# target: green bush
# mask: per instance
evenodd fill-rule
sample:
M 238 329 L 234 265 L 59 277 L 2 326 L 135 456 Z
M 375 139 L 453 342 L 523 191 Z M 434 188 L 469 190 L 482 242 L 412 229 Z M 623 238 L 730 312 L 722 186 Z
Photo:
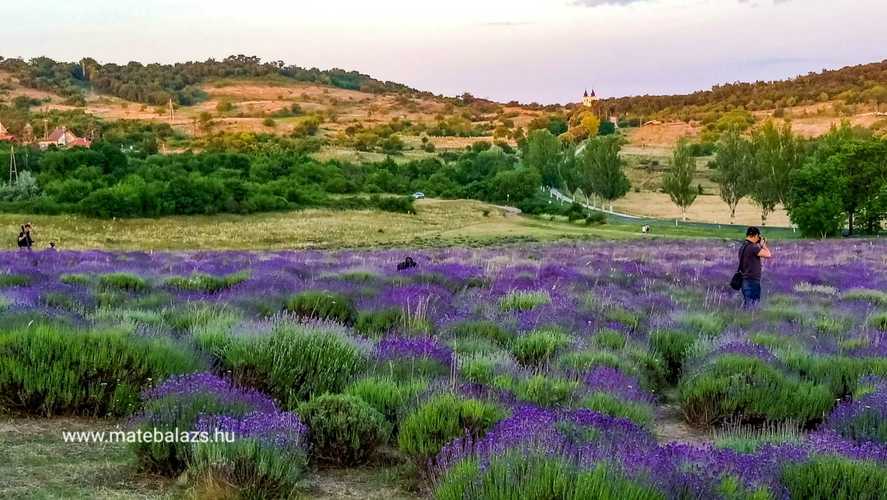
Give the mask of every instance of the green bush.
M 249 279 L 249 274 L 245 272 L 240 272 L 221 277 L 205 274 L 194 274 L 188 277 L 184 277 L 178 276 L 167 279 L 165 283 L 169 287 L 183 290 L 204 292 L 210 294 L 219 292 L 232 287 Z
M 741 453 L 755 453 L 761 446 L 768 445 L 790 443 L 800 444 L 806 437 L 799 425 L 791 421 L 784 422 L 769 422 L 762 426 L 729 425 L 715 433 L 713 440 L 716 447 L 729 449 Z
M 627 401 L 621 399 L 613 395 L 601 392 L 595 392 L 582 400 L 579 406 L 601 413 L 615 417 L 624 418 L 630 420 L 640 426 L 652 430 L 652 426 L 655 415 L 653 407 L 651 405 L 639 402 Z
M 119 331 L 81 331 L 46 325 L 40 325 L 31 329 L 0 331 L 0 407 L 12 411 L 44 415 L 70 414 L 96 416 L 125 415 L 131 412 L 139 400 L 139 394 L 143 387 L 151 381 L 156 382 L 172 374 L 194 371 L 201 367 L 194 353 L 166 338 L 149 338 L 132 335 Z
M 454 352 L 460 355 L 487 354 L 497 352 L 501 350 L 500 346 L 484 338 L 458 338 L 449 341 L 447 344 L 452 348 Z
M 868 462 L 858 462 L 836 457 L 817 457 L 807 462 L 787 465 L 782 469 L 781 482 L 789 491 L 791 498 L 810 500 L 882 500 L 887 489 L 887 470 L 884 466 Z
M 715 337 L 719 336 L 726 326 L 726 322 L 718 315 L 714 313 L 703 313 L 690 313 L 683 315 L 680 319 L 681 324 L 685 325 L 690 330 L 709 337 Z
M 452 467 L 436 485 L 433 495 L 436 500 L 462 500 L 466 499 L 505 500 L 517 499 L 528 500 L 584 500 L 588 499 L 603 500 L 664 500 L 665 496 L 654 488 L 625 478 L 602 465 L 589 470 L 582 470 L 562 459 L 534 454 L 527 455 L 514 452 L 493 458 L 487 467 L 481 468 L 475 460 L 463 460 Z
M 852 394 L 856 389 L 859 379 L 864 375 L 870 375 L 887 376 L 887 359 L 881 358 L 855 358 L 843 356 L 812 356 L 804 352 L 792 352 L 783 356 L 783 360 L 788 367 L 798 372 L 803 378 L 828 387 L 835 399 L 842 398 Z
M 84 274 L 62 274 L 60 277 L 60 282 L 64 284 L 73 285 L 86 285 L 90 284 L 92 280 L 91 276 Z
M 528 378 L 515 381 L 507 382 L 501 379 L 494 384 L 498 387 L 504 389 L 511 389 L 519 400 L 535 403 L 540 406 L 548 407 L 568 405 L 579 386 L 579 382 L 539 374 Z
M 416 379 L 404 382 L 396 380 L 392 378 L 375 376 L 362 379 L 351 384 L 345 390 L 345 394 L 359 397 L 384 416 L 386 421 L 394 428 L 401 419 L 409 406 L 427 386 L 428 382 L 422 379 Z
M 356 311 L 350 299 L 340 294 L 324 291 L 305 291 L 291 297 L 286 301 L 285 310 L 301 317 L 323 319 L 336 321 L 346 325 L 353 324 L 356 318 Z
M 626 345 L 626 338 L 624 334 L 615 330 L 605 328 L 598 331 L 593 338 L 594 343 L 600 348 L 612 350 L 620 350 Z
M 834 399 L 826 387 L 787 376 L 777 369 L 758 359 L 733 355 L 718 358 L 695 373 L 685 376 L 679 386 L 679 397 L 684 414 L 691 423 L 702 425 L 710 425 L 728 420 L 741 419 L 750 421 L 791 419 L 806 424 L 818 421 L 833 407 Z
M 421 405 L 403 421 L 398 438 L 399 449 L 412 457 L 419 463 L 424 464 L 426 460 L 433 458 L 445 444 L 456 438 L 467 437 L 472 440 L 478 439 L 495 423 L 505 417 L 505 412 L 495 404 L 473 399 L 463 399 L 451 394 L 441 394 Z
M 219 498 L 222 491 L 229 493 L 231 498 L 253 499 L 272 498 L 294 498 L 303 486 L 306 467 L 306 459 L 304 451 L 290 447 L 281 448 L 253 439 L 239 439 L 232 443 L 218 442 L 198 443 L 194 448 L 189 465 L 189 476 L 195 487 L 196 498 Z
M 672 384 L 676 383 L 681 375 L 684 363 L 694 344 L 696 339 L 695 335 L 686 332 L 678 331 L 655 331 L 650 336 L 650 343 L 652 350 L 660 356 L 664 361 L 667 372 L 667 381 Z
M 871 289 L 853 289 L 842 294 L 842 298 L 846 300 L 866 301 L 878 305 L 887 306 L 887 292 Z
M 243 416 L 249 409 L 241 402 L 231 402 L 222 400 L 218 395 L 206 390 L 185 394 L 176 394 L 146 401 L 143 406 L 143 411 L 139 417 L 139 428 L 146 432 L 165 432 L 190 431 L 194 429 L 199 418 L 204 415 L 218 415 Z M 131 445 L 137 459 L 140 469 L 172 477 L 176 476 L 186 469 L 192 457 L 192 443 L 163 440 L 159 441 L 138 441 Z
M 382 336 L 394 330 L 399 326 L 405 324 L 404 317 L 402 310 L 394 308 L 390 308 L 377 311 L 362 311 L 358 314 L 355 326 L 356 331 L 365 336 L 377 338 Z
M 876 329 L 883 331 L 887 331 L 887 311 L 871 315 L 868 320 L 868 325 Z
M 578 372 L 583 372 L 588 371 L 596 367 L 603 366 L 614 368 L 626 372 L 632 371 L 632 369 L 625 360 L 613 353 L 604 351 L 589 351 L 583 351 L 566 353 L 560 357 L 559 362 L 560 367 L 566 370 Z
M 468 338 L 475 339 L 486 339 L 500 346 L 506 346 L 513 339 L 514 335 L 494 322 L 490 321 L 466 321 L 454 325 L 450 330 L 451 335 L 458 339 Z
M 544 329 L 536 330 L 514 340 L 512 344 L 511 350 L 517 361 L 524 365 L 539 366 L 548 362 L 557 352 L 571 344 L 572 338 L 560 330 L 549 328 Z
M 641 317 L 638 313 L 616 306 L 609 306 L 604 309 L 602 313 L 604 318 L 608 321 L 617 322 L 627 327 L 633 331 L 638 329 L 642 321 Z
M 11 287 L 25 286 L 31 283 L 31 279 L 27 276 L 14 274 L 0 273 L 0 288 Z
M 345 332 L 328 326 L 305 324 L 279 326 L 268 336 L 252 338 L 248 337 L 210 337 L 212 352 L 218 357 L 223 369 L 231 370 L 234 377 L 241 384 L 254 387 L 273 396 L 291 409 L 317 395 L 341 392 L 350 381 L 368 365 L 368 355 L 362 348 L 346 336 Z
M 498 351 L 500 352 L 479 353 L 461 358 L 459 365 L 459 373 L 466 382 L 480 384 L 491 384 L 497 373 L 512 366 L 513 362 L 510 356 L 506 352 Z
M 529 311 L 541 305 L 550 303 L 550 295 L 545 291 L 512 291 L 499 300 L 499 309 L 506 312 L 513 311 Z
M 137 275 L 129 273 L 112 273 L 99 276 L 99 282 L 100 286 L 108 290 L 119 290 L 131 292 L 142 292 L 149 288 L 148 282 L 144 279 Z
M 387 441 L 389 428 L 384 416 L 361 398 L 355 396 L 326 394 L 312 399 L 299 407 L 299 414 L 310 430 L 310 437 L 314 457 L 320 462 L 341 465 L 356 465 L 366 462 L 377 447 Z

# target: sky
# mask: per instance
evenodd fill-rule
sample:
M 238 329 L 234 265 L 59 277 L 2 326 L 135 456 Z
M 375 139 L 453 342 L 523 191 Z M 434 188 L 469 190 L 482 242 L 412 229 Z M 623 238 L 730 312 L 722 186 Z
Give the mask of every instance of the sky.
M 103 62 L 176 62 L 247 54 L 306 67 L 354 69 L 379 78 L 446 95 L 471 94 L 500 101 L 558 103 L 577 102 L 585 88 L 594 88 L 600 96 L 687 93 L 725 82 L 781 79 L 815 71 L 887 59 L 887 0 L 287 0 L 43 0 L 36 2 L 0 0 L 0 56 L 29 58 L 41 55 L 73 62 L 87 55 Z

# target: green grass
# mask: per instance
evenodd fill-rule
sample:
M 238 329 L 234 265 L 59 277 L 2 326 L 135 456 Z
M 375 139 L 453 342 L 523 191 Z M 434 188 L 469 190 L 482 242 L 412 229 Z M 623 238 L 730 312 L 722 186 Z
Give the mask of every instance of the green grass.
M 0 273 L 0 288 L 24 286 L 28 285 L 32 281 L 28 276 L 13 274 L 4 273 Z
M 165 281 L 165 285 L 176 289 L 192 291 L 197 291 L 212 294 L 232 287 L 249 279 L 249 273 L 245 272 L 240 272 L 221 277 L 198 273 L 187 277 L 178 276 L 170 278 Z
M 834 406 L 834 398 L 826 386 L 787 375 L 758 359 L 734 355 L 726 355 L 716 359 L 696 372 L 686 375 L 681 381 L 679 387 L 679 398 L 682 409 L 689 422 L 703 426 L 713 425 L 740 418 L 751 421 L 777 421 L 794 420 L 806 425 L 820 420 Z
M 580 407 L 590 409 L 610 416 L 628 419 L 640 426 L 651 430 L 655 415 L 653 406 L 644 403 L 622 400 L 615 396 L 601 392 L 595 392 L 582 400 L 579 404 Z
M 158 476 L 139 473 L 135 466 L 135 458 L 126 443 L 63 444 L 61 432 L 111 431 L 116 429 L 117 422 L 110 420 L 75 418 L 53 418 L 49 419 L 12 419 L 4 421 L 0 430 L 0 498 L 8 499 L 91 498 L 123 499 L 130 498 L 171 499 L 180 496 L 183 491 L 171 480 Z
M 398 438 L 399 449 L 422 464 L 429 458 L 437 454 L 443 446 L 453 439 L 464 436 L 474 439 L 481 437 L 493 424 L 506 416 L 505 411 L 491 403 L 473 399 L 464 399 L 451 394 L 441 394 L 429 400 L 419 407 L 403 421 Z
M 108 330 L 85 331 L 38 324 L 35 328 L 0 331 L 0 409 L 37 415 L 67 414 L 97 416 L 128 414 L 135 410 L 141 389 L 151 381 L 157 382 L 170 375 L 200 370 L 204 366 L 189 349 L 167 338 L 139 337 L 122 331 Z
M 523 336 L 516 338 L 512 343 L 511 350 L 516 360 L 523 365 L 532 366 L 540 366 L 547 363 L 561 350 L 567 347 L 572 341 L 571 337 L 558 329 L 550 328 L 535 330 Z
M 492 460 L 488 467 L 481 469 L 474 460 L 465 460 L 455 465 L 436 486 L 433 496 L 436 500 L 462 500 L 466 499 L 507 500 L 515 499 L 536 500 L 562 499 L 567 500 L 593 499 L 600 500 L 664 500 L 665 496 L 651 487 L 625 478 L 601 465 L 587 471 L 581 470 L 561 459 L 511 452 Z
M 499 304 L 499 309 L 506 312 L 513 311 L 529 311 L 539 306 L 550 303 L 550 297 L 546 291 L 512 291 L 500 299 Z

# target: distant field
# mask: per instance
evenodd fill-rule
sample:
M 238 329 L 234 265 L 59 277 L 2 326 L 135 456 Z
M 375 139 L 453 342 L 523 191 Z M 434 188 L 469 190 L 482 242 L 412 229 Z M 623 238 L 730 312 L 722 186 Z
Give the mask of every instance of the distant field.
M 29 220 L 35 225 L 36 249 L 45 249 L 50 241 L 56 241 L 60 249 L 157 250 L 189 250 L 308 249 L 402 247 L 477 246 L 519 242 L 596 239 L 615 240 L 640 237 L 640 223 L 613 223 L 597 226 L 519 215 L 508 209 L 475 201 L 426 199 L 417 202 L 417 216 L 371 211 L 308 210 L 291 212 L 246 215 L 184 216 L 147 219 L 98 220 L 77 216 L 48 216 L 0 214 L 0 224 L 6 236 L 0 248 L 13 248 L 19 224 Z M 677 228 L 664 223 L 647 237 L 736 238 L 736 229 L 683 226 Z M 794 237 L 790 232 L 783 237 Z
M 421 200 L 417 204 L 417 216 L 371 211 L 306 210 L 294 212 L 247 215 L 185 216 L 149 219 L 96 220 L 77 216 L 38 216 L 7 214 L 0 215 L 0 225 L 8 236 L 2 246 L 6 248 L 13 247 L 18 226 L 25 220 L 34 223 L 38 250 L 45 248 L 50 241 L 56 241 L 61 249 L 162 250 L 259 249 L 284 249 L 464 245 L 468 246 L 513 241 L 548 241 L 569 238 L 622 238 L 634 236 L 621 227 L 589 227 L 563 222 L 539 220 L 514 214 L 506 209 L 474 201 Z
M 681 218 L 680 208 L 675 205 L 666 193 L 650 192 L 629 192 L 625 197 L 614 203 L 614 208 L 618 211 L 633 214 L 666 219 Z M 728 224 L 730 215 L 728 206 L 716 195 L 703 195 L 698 197 L 687 213 L 689 221 L 695 221 Z M 760 209 L 747 199 L 743 199 L 737 208 L 735 224 L 756 225 L 761 225 Z M 785 209 L 779 208 L 774 213 L 768 214 L 767 225 L 774 226 L 789 227 L 791 223 Z

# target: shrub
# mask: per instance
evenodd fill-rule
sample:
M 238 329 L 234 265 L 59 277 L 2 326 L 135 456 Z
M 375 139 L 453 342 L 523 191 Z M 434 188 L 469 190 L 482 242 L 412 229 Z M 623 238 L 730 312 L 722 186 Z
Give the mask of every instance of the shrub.
M 85 274 L 66 274 L 68 273 L 60 275 L 60 282 L 64 284 L 73 285 L 86 285 L 90 284 L 92 280 L 90 276 Z
M 517 338 L 513 343 L 511 350 L 517 360 L 522 364 L 527 365 L 538 366 L 548 362 L 557 352 L 567 346 L 571 343 L 571 338 L 566 334 L 558 329 L 546 329 L 536 330 L 524 336 Z
M 270 394 L 290 408 L 317 395 L 340 392 L 352 379 L 366 367 L 368 358 L 364 349 L 347 337 L 344 331 L 328 325 L 299 324 L 277 326 L 270 336 L 257 338 L 239 337 L 216 338 L 213 347 L 224 368 L 231 370 L 236 380 Z
M 441 394 L 421 405 L 403 421 L 398 438 L 398 445 L 400 450 L 422 463 L 436 455 L 444 445 L 455 438 L 466 437 L 473 441 L 483 436 L 494 423 L 505 417 L 505 412 L 495 404 L 473 399 L 463 399 L 451 394 Z
M 204 274 L 194 274 L 189 277 L 182 277 L 178 276 L 167 279 L 165 284 L 170 287 L 183 290 L 204 292 L 210 294 L 217 293 L 221 291 L 232 287 L 249 279 L 249 274 L 245 272 L 240 272 L 220 277 Z
M 871 315 L 868 320 L 868 324 L 872 327 L 882 331 L 887 331 L 887 312 L 882 312 Z
M 729 425 L 715 434 L 713 440 L 716 447 L 729 449 L 741 453 L 754 453 L 763 445 L 790 443 L 800 444 L 806 437 L 796 422 L 789 421 L 785 422 L 769 422 L 761 427 L 752 427 L 739 424 Z
M 517 498 L 531 500 L 563 499 L 568 500 L 593 499 L 604 500 L 654 500 L 665 499 L 664 495 L 652 487 L 625 478 L 603 465 L 599 465 L 590 470 L 583 470 L 561 458 L 550 457 L 535 453 L 528 456 L 517 452 L 510 452 L 493 458 L 487 466 L 481 468 L 476 460 L 463 460 L 451 468 L 436 485 L 433 496 L 437 500 L 491 499 L 510 499 Z
M 871 289 L 854 289 L 843 293 L 842 298 L 846 300 L 866 301 L 876 305 L 887 306 L 887 292 Z
M 640 426 L 651 430 L 654 418 L 654 410 L 651 405 L 639 402 L 627 401 L 621 399 L 613 395 L 602 392 L 595 392 L 582 400 L 580 406 L 597 412 L 615 417 L 624 418 L 630 420 Z
M 602 313 L 606 320 L 619 323 L 632 330 L 638 330 L 642 320 L 639 314 L 617 306 L 609 306 L 604 309 Z
M 531 402 L 544 407 L 562 406 L 568 404 L 579 386 L 578 382 L 539 374 L 528 378 L 510 382 L 505 384 L 501 381 L 496 385 L 505 389 L 510 388 L 519 400 Z
M 831 392 L 834 398 L 842 398 L 852 394 L 856 388 L 860 377 L 870 374 L 883 376 L 887 375 L 887 359 L 881 358 L 855 358 L 843 356 L 812 356 L 804 352 L 793 352 L 782 357 L 787 366 L 799 373 L 801 377 L 826 386 Z
M 362 311 L 358 314 L 355 329 L 363 335 L 378 338 L 396 329 L 400 325 L 404 325 L 404 317 L 403 313 L 400 309 L 392 308 L 375 311 Z
M 345 394 L 358 397 L 367 403 L 385 417 L 386 421 L 394 428 L 401 419 L 410 403 L 427 387 L 428 383 L 422 379 L 415 379 L 404 382 L 385 377 L 368 377 L 355 382 L 346 388 Z
M 139 276 L 129 273 L 112 273 L 99 276 L 99 284 L 104 288 L 110 290 L 121 290 L 131 292 L 139 292 L 147 290 L 149 287 L 147 281 Z
M 709 337 L 718 337 L 726 326 L 726 322 L 721 317 L 714 313 L 691 313 L 681 316 L 680 322 L 690 330 Z
M 0 273 L 0 288 L 11 287 L 26 286 L 31 283 L 31 279 L 27 276 L 15 274 Z
M 626 338 L 624 334 L 618 331 L 610 329 L 600 329 L 593 338 L 594 343 L 599 347 L 612 350 L 620 350 L 626 345 Z
M 578 372 L 582 372 L 590 370 L 596 367 L 603 366 L 614 368 L 623 371 L 630 371 L 631 369 L 626 362 L 614 353 L 602 351 L 582 351 L 578 352 L 571 352 L 563 355 L 559 361 L 559 365 L 564 369 Z
M 513 311 L 529 311 L 541 305 L 548 304 L 550 300 L 549 294 L 545 291 L 512 291 L 500 299 L 499 304 L 499 309 L 506 312 Z
M 312 445 L 313 455 L 321 462 L 342 465 L 355 465 L 364 463 L 379 445 L 384 444 L 388 437 L 389 429 L 384 416 L 361 398 L 355 396 L 327 394 L 313 398 L 299 408 L 299 412 L 310 430 L 310 438 Z
M 693 374 L 684 378 L 679 385 L 679 397 L 683 411 L 690 422 L 701 425 L 709 425 L 730 419 L 757 420 L 796 420 L 805 425 L 818 420 L 833 406 L 834 400 L 826 387 L 805 381 L 800 381 L 785 375 L 777 369 L 758 359 L 734 355 L 728 355 L 716 359 Z
M 239 439 L 232 443 L 209 442 L 196 444 L 191 458 L 189 473 L 194 479 L 196 498 L 216 498 L 223 497 L 251 499 L 270 498 L 294 498 L 303 486 L 306 466 L 306 452 L 300 448 L 293 446 L 277 446 L 265 440 L 247 439 Z
M 0 406 L 8 410 L 43 415 L 69 414 L 97 416 L 124 415 L 130 412 L 138 402 L 140 389 L 151 380 L 160 380 L 172 374 L 195 371 L 200 365 L 193 353 L 168 339 L 140 337 L 119 331 L 81 331 L 46 325 L 40 325 L 35 328 L 0 332 Z
M 666 378 L 669 383 L 673 384 L 677 382 L 681 375 L 684 363 L 689 353 L 695 342 L 695 336 L 689 333 L 680 331 L 656 331 L 651 334 L 650 339 L 650 343 L 652 350 L 660 356 L 664 361 L 667 372 Z
M 459 368 L 460 374 L 464 380 L 470 383 L 483 384 L 491 384 L 495 375 L 503 368 L 507 368 L 513 365 L 511 357 L 506 353 L 501 351 L 490 353 L 480 353 L 465 357 L 460 360 Z
M 486 339 L 500 346 L 506 346 L 512 339 L 514 335 L 494 322 L 490 321 L 466 321 L 457 324 L 450 329 L 451 335 L 457 338 Z
M 487 354 L 499 351 L 501 349 L 500 346 L 484 338 L 458 338 L 448 342 L 448 344 L 456 353 L 461 355 L 482 354 Z
M 840 499 L 869 500 L 881 499 L 887 488 L 887 468 L 878 464 L 867 462 L 858 462 L 836 457 L 817 457 L 807 462 L 787 465 L 782 469 L 781 482 L 789 492 L 792 498 L 815 500 Z
M 268 397 L 254 391 L 237 388 L 232 384 L 209 373 L 196 373 L 168 379 L 162 384 L 143 393 L 144 404 L 143 409 L 134 421 L 143 432 L 195 432 L 199 419 L 203 416 L 224 415 L 228 417 L 241 417 L 254 412 L 277 413 L 276 405 Z M 137 442 L 132 445 L 140 466 L 144 470 L 174 476 L 184 470 L 191 459 L 192 443 L 162 440 Z
M 291 297 L 286 301 L 285 310 L 301 317 L 336 321 L 345 324 L 352 324 L 356 317 L 356 311 L 350 300 L 346 297 L 337 293 L 322 291 L 305 291 Z

